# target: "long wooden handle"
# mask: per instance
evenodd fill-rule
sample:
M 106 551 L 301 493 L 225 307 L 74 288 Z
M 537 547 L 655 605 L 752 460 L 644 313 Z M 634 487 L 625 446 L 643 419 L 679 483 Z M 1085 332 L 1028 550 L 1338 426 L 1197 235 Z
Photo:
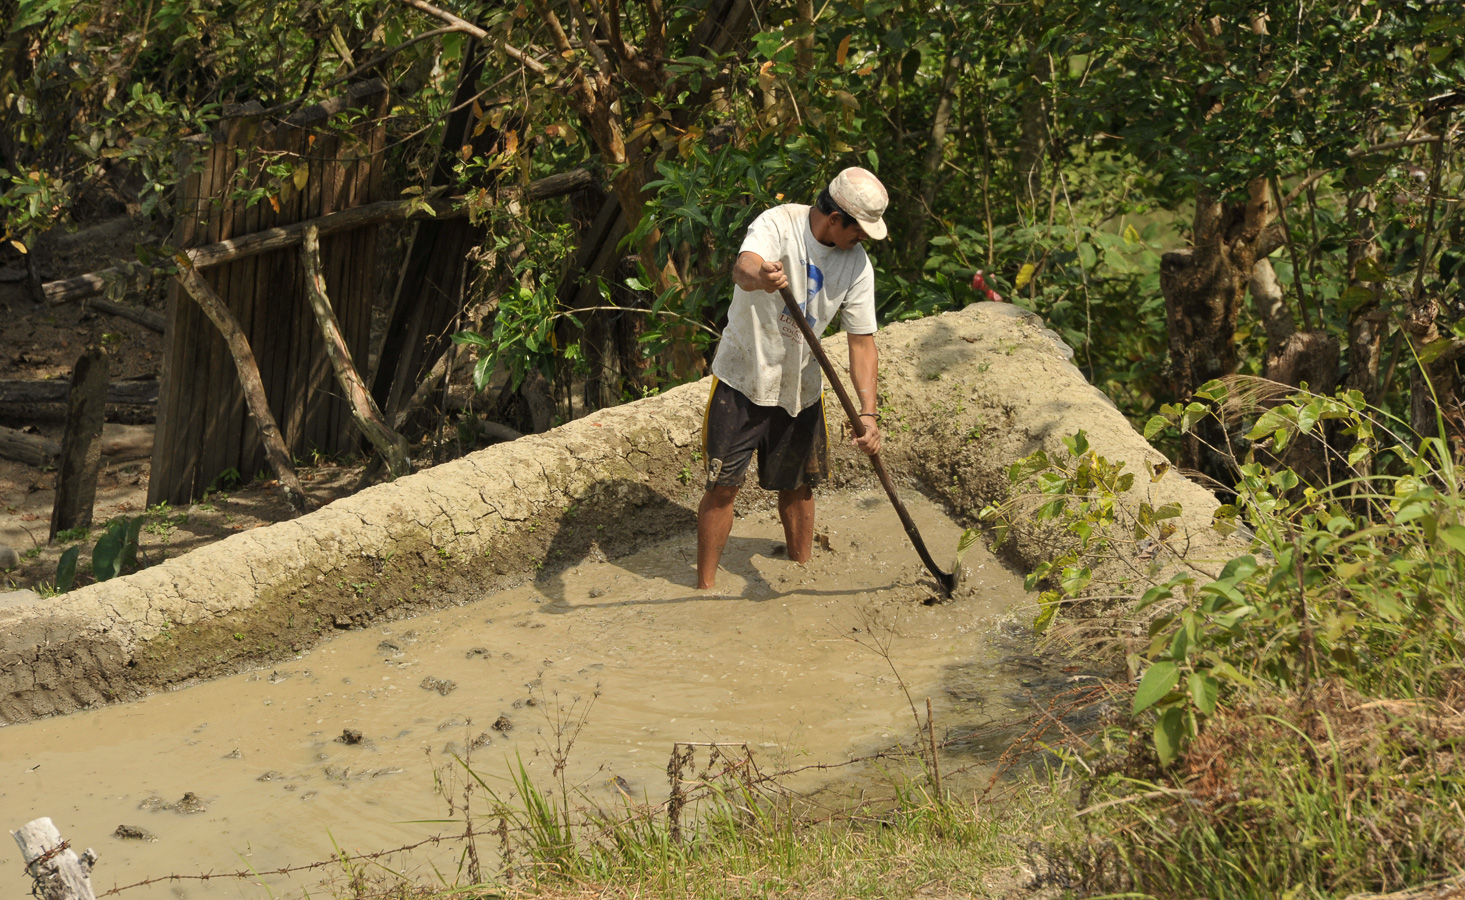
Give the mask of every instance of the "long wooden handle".
M 779 291 L 789 315 L 793 318 L 807 345 L 813 353 L 841 403 L 857 437 L 863 437 L 866 431 L 858 410 L 852 402 L 835 369 L 825 353 L 817 336 L 813 332 L 790 290 L 785 285 Z M 935 577 L 945 593 L 949 594 L 955 583 L 955 575 L 943 572 L 934 562 L 916 526 L 898 495 L 891 479 L 878 453 L 867 455 L 905 530 L 927 570 Z

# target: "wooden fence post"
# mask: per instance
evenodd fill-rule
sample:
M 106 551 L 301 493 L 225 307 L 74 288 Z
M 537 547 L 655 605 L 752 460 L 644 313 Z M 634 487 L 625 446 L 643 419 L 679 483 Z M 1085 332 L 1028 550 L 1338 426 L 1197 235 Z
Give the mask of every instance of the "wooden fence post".
M 50 525 L 49 539 L 54 540 L 60 531 L 91 525 L 100 463 L 100 445 L 109 379 L 109 357 L 104 347 L 94 346 L 85 350 L 77 360 L 72 376 L 59 470 L 56 477 L 56 491 Z
M 36 894 L 43 900 L 96 900 L 89 876 L 97 855 L 90 847 L 79 857 L 62 838 L 51 819 L 42 816 L 11 833 L 20 848 L 27 870 L 37 884 Z

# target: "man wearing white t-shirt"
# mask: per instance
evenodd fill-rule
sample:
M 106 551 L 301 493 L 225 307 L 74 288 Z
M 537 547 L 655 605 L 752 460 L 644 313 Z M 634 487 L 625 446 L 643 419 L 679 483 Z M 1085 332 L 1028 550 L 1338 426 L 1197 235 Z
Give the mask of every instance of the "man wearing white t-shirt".
M 881 435 L 877 422 L 874 272 L 861 241 L 886 237 L 887 192 L 874 174 L 860 167 L 841 171 L 818 198 L 814 207 L 789 203 L 764 212 L 750 226 L 733 269 L 734 293 L 725 329 L 711 368 L 715 379 L 704 420 L 704 454 L 707 466 L 706 488 L 698 516 L 698 588 L 713 588 L 719 560 L 733 525 L 735 498 L 756 450 L 760 487 L 776 492 L 790 560 L 806 563 L 812 552 L 814 506 L 812 490 L 829 472 L 820 368 L 777 291 L 786 285 L 797 300 L 814 334 L 821 334 L 837 314 L 848 339 L 851 377 L 867 432 L 853 443 L 869 455 L 880 451 Z

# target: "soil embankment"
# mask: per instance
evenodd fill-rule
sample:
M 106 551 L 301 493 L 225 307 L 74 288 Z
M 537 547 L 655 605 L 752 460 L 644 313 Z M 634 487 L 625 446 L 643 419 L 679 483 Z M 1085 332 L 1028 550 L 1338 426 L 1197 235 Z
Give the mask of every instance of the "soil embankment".
M 700 489 L 700 425 L 706 385 L 695 383 L 634 404 L 602 411 L 542 435 L 526 437 L 349 497 L 300 519 L 246 532 L 124 578 L 86 587 L 61 597 L 0 610 L 0 721 L 11 722 L 140 695 L 150 690 L 287 657 L 335 631 L 475 596 L 598 556 L 618 557 L 691 526 Z M 1162 459 L 1067 359 L 1066 349 L 1035 318 L 1007 304 L 982 303 L 954 313 L 890 327 L 878 335 L 887 462 L 893 471 L 917 477 L 927 493 L 963 518 L 1010 492 L 1005 470 L 1014 460 L 1040 449 L 1061 452 L 1061 439 L 1083 428 L 1098 452 L 1138 473 Z M 1172 472 L 1156 482 L 1137 477 L 1133 501 L 1180 502 L 1187 512 L 1180 524 L 1193 552 L 1211 541 L 1207 525 L 1216 502 L 1207 492 Z M 1050 548 L 1052 538 L 1019 526 L 1011 543 L 1021 563 L 1030 565 Z M 835 460 L 836 484 L 869 479 L 865 464 L 842 444 Z M 844 340 L 835 338 L 829 348 L 837 366 L 844 365 Z

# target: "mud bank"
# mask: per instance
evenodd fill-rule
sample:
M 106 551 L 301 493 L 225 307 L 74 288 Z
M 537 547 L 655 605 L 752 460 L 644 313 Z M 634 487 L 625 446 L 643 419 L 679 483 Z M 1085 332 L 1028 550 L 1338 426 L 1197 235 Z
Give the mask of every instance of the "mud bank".
M 700 489 L 700 425 L 707 384 L 697 383 L 611 410 L 359 493 L 297 520 L 249 531 L 121 579 L 92 585 L 62 597 L 0 609 L 0 722 L 14 722 L 112 701 L 294 655 L 332 633 L 478 596 L 589 559 L 620 557 L 692 525 Z M 1007 304 L 980 303 L 958 312 L 886 328 L 879 335 L 886 462 L 893 471 L 914 477 L 927 494 L 967 521 L 985 504 L 1008 496 L 1006 469 L 1014 460 L 1040 449 L 1060 451 L 1062 438 L 1083 428 L 1098 452 L 1138 473 L 1162 459 L 1068 360 L 1068 352 L 1035 318 Z M 1172 472 L 1156 482 L 1138 477 L 1130 500 L 1183 504 L 1182 537 L 1201 553 L 1214 543 L 1207 525 L 1216 503 L 1209 493 Z M 1052 536 L 1018 527 L 1011 545 L 1019 562 L 1029 565 L 1051 552 Z M 841 443 L 834 464 L 836 485 L 869 482 L 868 467 Z M 835 337 L 828 347 L 837 367 L 845 364 L 844 340 Z

